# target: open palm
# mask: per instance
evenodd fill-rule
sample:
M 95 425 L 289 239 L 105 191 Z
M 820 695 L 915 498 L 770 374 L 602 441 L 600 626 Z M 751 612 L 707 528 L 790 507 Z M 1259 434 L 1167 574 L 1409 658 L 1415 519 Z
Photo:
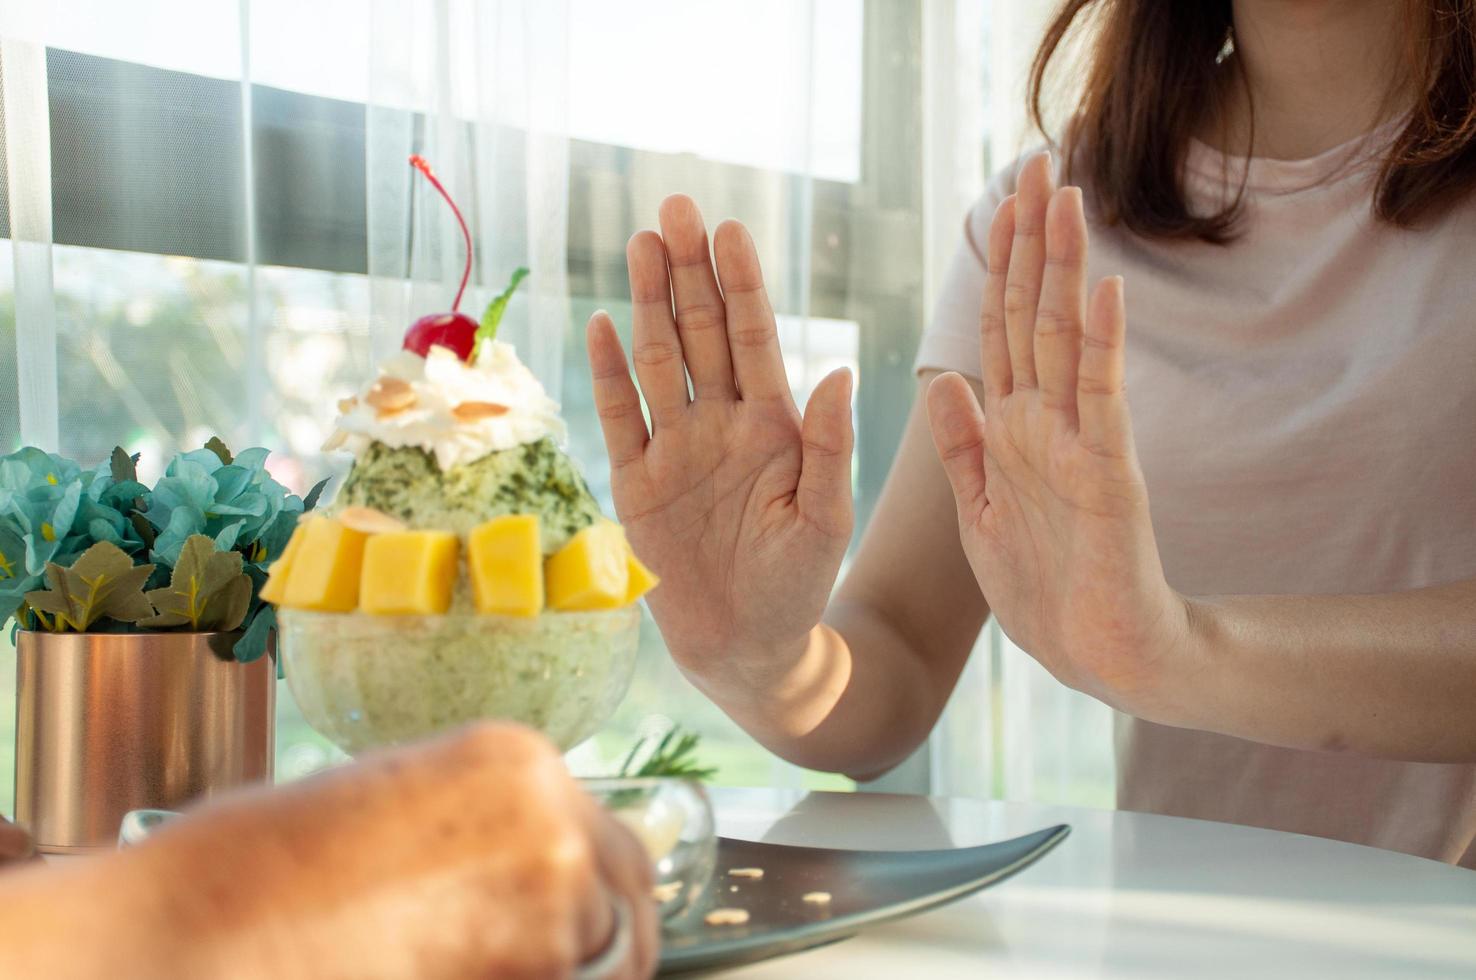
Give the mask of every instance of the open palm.
M 818 385 L 802 418 L 789 391 L 772 311 L 752 240 L 741 224 L 726 221 L 714 233 L 711 260 L 703 221 L 691 199 L 674 195 L 660 207 L 662 234 L 641 231 L 627 246 L 633 309 L 633 360 L 650 419 L 649 430 L 612 320 L 601 311 L 589 321 L 588 341 L 596 401 L 610 458 L 615 505 L 634 549 L 663 580 L 648 600 L 673 656 L 688 669 L 711 668 L 733 651 L 762 650 L 803 637 L 821 616 L 852 530 L 850 378 L 842 369 Z
M 1153 678 L 1186 629 L 1184 604 L 1165 581 L 1149 517 L 1147 493 L 1134 449 L 1124 386 L 1125 314 L 1121 279 L 1103 279 L 1088 301 L 1086 283 L 1087 232 L 1079 188 L 1053 189 L 1048 156 L 1024 165 L 1017 195 L 1003 202 L 990 229 L 981 329 L 984 411 L 958 375 L 939 377 L 929 392 L 930 422 L 957 501 L 963 545 L 987 602 L 1007 634 L 1063 682 L 1125 707 L 1151 696 Z

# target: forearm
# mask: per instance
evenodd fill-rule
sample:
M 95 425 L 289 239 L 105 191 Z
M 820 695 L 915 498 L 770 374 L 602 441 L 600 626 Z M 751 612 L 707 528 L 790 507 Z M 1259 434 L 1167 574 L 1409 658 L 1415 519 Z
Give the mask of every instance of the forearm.
M 98 858 L 86 858 L 60 865 L 37 865 L 0 872 L 0 961 L 5 975 L 20 977 L 81 977 L 106 976 L 120 980 L 220 975 L 209 971 L 209 962 L 189 925 L 174 918 L 157 884 L 141 874 L 142 869 L 122 854 Z
M 859 779 L 874 778 L 903 760 L 925 739 L 948 694 L 934 690 L 929 669 L 901 632 L 871 605 L 842 599 L 831 604 L 822 623 L 786 649 L 732 653 L 721 677 L 691 677 L 696 684 L 761 744 L 788 761 L 811 769 L 841 772 Z
M 1192 655 L 1176 659 L 1184 664 L 1168 687 L 1162 721 L 1277 745 L 1428 762 L 1476 762 L 1476 582 L 1375 596 L 1241 597 L 1189 600 Z

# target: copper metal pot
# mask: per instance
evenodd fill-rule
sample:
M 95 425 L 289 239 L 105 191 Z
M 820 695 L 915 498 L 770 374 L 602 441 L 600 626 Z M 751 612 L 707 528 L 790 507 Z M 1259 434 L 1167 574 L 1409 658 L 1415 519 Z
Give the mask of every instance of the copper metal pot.
M 15 791 L 15 821 L 29 830 L 41 852 L 52 853 L 82 852 L 115 847 L 121 817 L 133 809 L 178 809 L 189 801 L 253 782 L 272 780 L 276 675 L 275 652 L 246 665 L 235 661 L 230 650 L 237 633 L 62 634 L 22 631 L 18 635 Z

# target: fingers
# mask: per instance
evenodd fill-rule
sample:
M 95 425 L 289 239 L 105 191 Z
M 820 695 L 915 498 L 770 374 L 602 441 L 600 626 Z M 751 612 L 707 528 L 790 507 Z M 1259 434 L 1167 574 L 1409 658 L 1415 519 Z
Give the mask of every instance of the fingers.
M 1012 374 L 1013 389 L 1033 388 L 1037 385 L 1033 340 L 1045 255 L 1045 222 L 1048 203 L 1054 188 L 1049 154 L 1042 153 L 1023 165 L 1018 181 L 1014 213 L 1014 234 L 1005 285 L 1005 310 Z
M 1081 444 L 1098 454 L 1116 457 L 1126 456 L 1132 452 L 1131 426 L 1125 391 L 1125 307 L 1122 277 L 1112 276 L 1101 281 L 1093 292 L 1088 312 L 1077 384 L 1077 398 Z
M 719 290 L 709 253 L 708 238 L 701 214 L 692 200 L 684 195 L 672 195 L 662 202 L 659 213 L 661 232 L 665 245 L 674 301 L 676 325 L 695 397 L 733 398 L 736 394 L 726 332 L 726 317 L 723 297 Z
M 806 406 L 802 423 L 802 466 L 797 493 L 801 514 L 832 536 L 849 536 L 853 517 L 851 465 L 854 438 L 851 409 L 852 379 L 849 369 L 842 368 L 828 374 L 814 389 Z
M 632 953 L 625 974 L 634 977 L 648 977 L 654 973 L 659 953 L 659 910 L 652 893 L 653 875 L 651 860 L 644 848 L 628 830 L 620 825 L 591 800 L 594 837 L 599 856 L 600 873 L 610 892 L 620 897 L 628 906 L 632 920 Z
M 641 459 L 648 440 L 648 433 L 638 394 L 630 375 L 625 356 L 613 322 L 606 311 L 599 310 L 591 318 L 587 327 L 587 339 L 595 403 L 613 472 Z
M 1066 186 L 1052 196 L 1046 213 L 1045 262 L 1034 332 L 1034 360 L 1043 404 L 1066 415 L 1071 424 L 1075 424 L 1077 375 L 1086 305 L 1086 271 L 1087 233 L 1080 188 Z
M 977 400 L 967 382 L 957 373 L 947 373 L 936 378 L 929 387 L 927 399 L 930 426 L 935 445 L 953 490 L 961 518 L 974 519 L 982 512 L 986 504 L 985 452 L 984 417 Z
M 727 339 L 739 395 L 745 400 L 792 399 L 784 368 L 775 319 L 764 285 L 758 257 L 752 238 L 740 223 L 730 220 L 718 225 L 713 238 L 713 248 L 727 312 Z
M 689 403 L 687 383 L 682 350 L 672 312 L 672 296 L 665 248 L 659 235 L 652 231 L 640 231 L 627 244 L 628 271 L 633 306 L 633 356 L 637 376 L 651 414 L 653 431 L 672 423 Z
M 987 403 L 991 404 L 1011 391 L 1012 379 L 1005 309 L 1006 279 L 1014 233 L 1015 195 L 1010 195 L 1001 203 L 992 221 L 987 242 L 987 266 L 981 320 L 982 379 Z

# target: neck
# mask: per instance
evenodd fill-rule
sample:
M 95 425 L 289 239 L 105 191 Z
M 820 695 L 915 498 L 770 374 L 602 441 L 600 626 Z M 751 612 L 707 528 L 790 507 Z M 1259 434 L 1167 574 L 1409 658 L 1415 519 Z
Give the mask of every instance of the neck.
M 1408 90 L 1401 60 L 1402 46 L 1407 36 L 1405 4 L 1383 0 L 1233 0 L 1235 50 L 1233 65 L 1239 76 L 1228 88 L 1218 116 L 1209 128 L 1208 141 L 1229 152 L 1243 153 L 1250 146 L 1253 128 L 1255 156 L 1302 160 L 1363 135 L 1404 108 Z

